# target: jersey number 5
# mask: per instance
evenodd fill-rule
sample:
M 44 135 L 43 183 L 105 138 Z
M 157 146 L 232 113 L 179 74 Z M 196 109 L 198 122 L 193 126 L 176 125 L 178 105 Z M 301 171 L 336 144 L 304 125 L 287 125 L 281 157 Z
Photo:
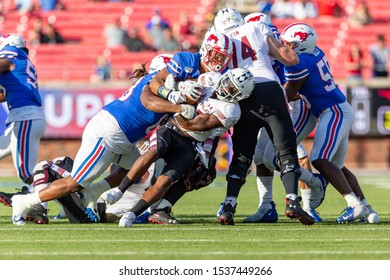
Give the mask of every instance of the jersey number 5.
M 328 92 L 333 90 L 336 88 L 336 84 L 334 82 L 333 77 L 330 72 L 330 68 L 327 60 L 326 57 L 323 57 L 317 64 L 318 69 L 321 77 L 324 82 L 328 84 L 323 88 Z
M 31 85 L 36 89 L 38 89 L 37 78 L 37 73 L 35 68 L 32 63 L 29 59 L 27 59 L 27 63 L 26 72 L 28 76 L 27 81 L 27 83 Z

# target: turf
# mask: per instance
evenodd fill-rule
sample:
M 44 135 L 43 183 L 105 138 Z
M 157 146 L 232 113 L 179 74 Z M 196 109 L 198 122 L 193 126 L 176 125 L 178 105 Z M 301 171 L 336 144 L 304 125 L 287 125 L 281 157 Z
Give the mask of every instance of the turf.
M 274 198 L 279 216 L 279 221 L 274 224 L 243 224 L 242 219 L 256 211 L 258 200 L 254 177 L 250 176 L 239 197 L 237 211 L 235 218 L 236 226 L 222 226 L 218 224 L 215 214 L 225 195 L 225 183 L 222 175 L 209 187 L 186 194 L 174 208 L 174 215 L 182 223 L 178 225 L 135 225 L 131 228 L 118 228 L 117 224 L 88 224 L 82 225 L 70 224 L 64 220 L 51 220 L 49 225 L 28 224 L 24 226 L 15 226 L 10 223 L 11 208 L 0 205 L 0 259 L 5 260 L 116 260 L 120 259 L 157 260 L 316 260 L 390 260 L 390 194 L 389 177 L 385 175 L 362 176 L 358 177 L 369 201 L 380 215 L 381 220 L 380 224 L 336 224 L 335 219 L 346 205 L 344 200 L 330 185 L 323 205 L 317 209 L 325 221 L 309 227 L 301 225 L 297 220 L 291 221 L 284 217 L 284 191 L 277 177 L 274 182 Z M 14 190 L 10 186 L 18 186 L 17 180 L 2 178 L 0 190 L 9 192 Z M 50 201 L 49 206 L 51 216 L 56 216 L 59 205 Z

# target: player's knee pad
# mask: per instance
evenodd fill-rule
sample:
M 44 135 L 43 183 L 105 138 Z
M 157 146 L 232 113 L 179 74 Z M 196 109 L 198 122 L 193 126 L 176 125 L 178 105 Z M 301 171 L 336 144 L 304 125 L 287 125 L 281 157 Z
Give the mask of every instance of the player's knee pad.
M 247 182 L 246 181 L 246 176 L 248 175 L 248 171 L 251 165 L 252 161 L 252 160 L 242 155 L 238 155 L 238 156 L 233 155 L 232 161 L 229 168 L 226 178 L 227 181 L 231 179 L 239 180 L 243 183 Z
M 300 174 L 300 168 L 298 163 L 297 154 L 296 148 L 286 148 L 288 149 L 281 150 L 277 152 L 277 159 L 280 167 L 281 177 L 290 172 L 294 172 L 295 173 Z

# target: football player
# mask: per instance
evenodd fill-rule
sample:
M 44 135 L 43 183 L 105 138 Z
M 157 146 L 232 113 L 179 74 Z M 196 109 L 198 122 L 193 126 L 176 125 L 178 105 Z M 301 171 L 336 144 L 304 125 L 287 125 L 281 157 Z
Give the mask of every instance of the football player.
M 285 65 L 296 65 L 299 61 L 298 56 L 290 49 L 286 47 L 273 37 L 273 32 L 268 26 L 257 21 L 245 23 L 241 14 L 232 8 L 224 8 L 217 13 L 214 20 L 214 26 L 216 31 L 227 35 L 232 40 L 236 51 L 229 67 L 242 67 L 250 70 L 255 77 L 256 86 L 250 98 L 240 101 L 242 113 L 240 120 L 235 126 L 232 138 L 233 148 L 233 155 L 227 175 L 227 191 L 223 210 L 218 219 L 222 225 L 234 225 L 234 214 L 236 210 L 236 202 L 241 188 L 244 184 L 252 161 L 257 141 L 257 136 L 261 128 L 265 127 L 275 149 L 277 159 L 280 165 L 281 177 L 286 193 L 286 206 L 285 215 L 291 219 L 296 218 L 304 225 L 313 225 L 315 220 L 301 208 L 298 196 L 298 189 L 299 165 L 297 157 L 297 149 L 296 136 L 285 98 L 283 89 L 272 65 L 273 58 Z
M 348 146 L 348 138 L 354 119 L 353 109 L 347 101 L 345 96 L 334 80 L 325 54 L 317 45 L 317 33 L 311 26 L 298 22 L 289 25 L 282 31 L 281 38 L 284 45 L 294 50 L 299 57 L 299 64 L 285 67 L 285 74 L 287 81 L 285 88 L 289 98 L 294 99 L 298 93 L 304 97 L 310 109 L 310 113 L 307 118 L 317 118 L 317 128 L 310 157 L 311 163 L 337 190 L 343 196 L 347 203 L 344 213 L 335 220 L 340 223 L 346 223 L 358 220 L 364 219 L 369 215 L 378 215 L 368 203 L 365 197 L 356 177 L 344 164 Z M 373 220 L 379 222 L 379 217 Z
M 200 76 L 199 81 L 203 89 L 203 94 L 197 106 L 198 115 L 192 120 L 186 120 L 179 116 L 175 116 L 172 120 L 155 132 L 151 138 L 151 149 L 138 159 L 128 174 L 129 180 L 134 182 L 148 165 L 160 157 L 164 158 L 166 164 L 161 175 L 157 179 L 156 183 L 148 190 L 143 197 L 132 210 L 121 218 L 119 225 L 123 227 L 131 226 L 136 216 L 140 215 L 147 207 L 161 198 L 170 186 L 175 182 L 181 179 L 184 174 L 190 170 L 194 163 L 197 151 L 204 166 L 209 167 L 210 161 L 210 151 L 207 145 L 207 139 L 219 136 L 228 131 L 238 120 L 240 116 L 240 109 L 238 101 L 249 97 L 254 87 L 253 75 L 247 70 L 238 68 L 227 71 L 221 78 L 219 73 L 211 72 Z M 101 196 L 108 203 L 114 203 L 120 199 L 121 193 L 130 186 L 121 184 L 117 190 L 112 189 Z
M 274 151 L 272 143 L 265 129 L 266 128 L 262 128 L 259 133 L 257 143 L 253 160 L 256 166 L 256 180 L 259 196 L 259 202 L 258 209 L 256 213 L 244 219 L 243 222 L 252 223 L 270 223 L 278 221 L 278 216 L 272 194 L 272 186 L 275 166 L 274 165 Z M 310 173 L 312 170 L 306 150 L 302 143 L 298 142 L 297 153 L 301 173 L 298 183 L 302 198 L 302 208 L 318 222 L 323 220 L 314 209 L 320 205 L 324 197 L 326 184 L 325 180 L 318 173 L 314 176 Z M 301 116 L 305 114 L 308 109 L 302 99 L 297 99 L 289 102 L 291 114 L 295 130 L 300 133 Z M 274 26 L 271 19 L 268 15 L 261 13 L 251 13 L 244 18 L 245 22 L 258 22 L 266 24 L 272 30 L 274 38 L 280 41 L 280 34 L 276 26 Z M 284 65 L 275 59 L 273 59 L 272 64 L 275 72 L 283 85 L 285 81 L 284 74 Z M 221 214 L 218 212 L 217 217 Z
M 50 167 L 46 160 L 39 163 L 34 174 L 34 188 L 45 188 L 32 194 L 24 195 L 15 195 L 12 199 L 12 220 L 15 225 L 25 225 L 25 215 L 30 208 L 39 203 L 49 201 L 89 187 L 92 182 L 96 179 L 113 163 L 128 171 L 134 161 L 140 154 L 134 143 L 146 136 L 153 129 L 168 117 L 166 112 L 183 114 L 186 118 L 191 119 L 194 115 L 194 108 L 187 104 L 175 104 L 151 94 L 145 98 L 154 105 L 154 111 L 148 110 L 143 104 L 141 95 L 144 88 L 158 72 L 148 73 L 142 68 L 139 73 L 144 76 L 138 79 L 121 97 L 107 105 L 89 121 L 83 133 L 81 146 L 75 158 L 71 176 L 54 181 L 51 185 L 45 169 Z M 160 70 L 167 65 L 163 63 Z M 110 187 L 107 183 L 106 188 Z
M 13 33 L 0 36 L 0 102 L 6 102 L 8 107 L 9 112 L 6 121 L 7 129 L 0 137 L 0 160 L 12 154 L 13 163 L 16 169 L 18 177 L 25 183 L 32 184 L 32 171 L 37 162 L 38 157 L 39 143 L 44 134 L 46 127 L 46 122 L 42 107 L 42 103 L 40 95 L 36 68 L 28 57 L 29 51 L 26 46 L 26 42 L 20 34 Z

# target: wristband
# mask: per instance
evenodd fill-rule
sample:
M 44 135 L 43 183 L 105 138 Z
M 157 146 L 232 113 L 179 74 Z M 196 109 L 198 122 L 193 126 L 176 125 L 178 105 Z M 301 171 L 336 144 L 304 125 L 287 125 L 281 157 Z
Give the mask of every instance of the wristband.
M 164 86 L 160 86 L 157 91 L 158 96 L 162 97 L 162 98 L 167 100 L 168 96 L 171 91 L 171 90 L 168 89 Z

